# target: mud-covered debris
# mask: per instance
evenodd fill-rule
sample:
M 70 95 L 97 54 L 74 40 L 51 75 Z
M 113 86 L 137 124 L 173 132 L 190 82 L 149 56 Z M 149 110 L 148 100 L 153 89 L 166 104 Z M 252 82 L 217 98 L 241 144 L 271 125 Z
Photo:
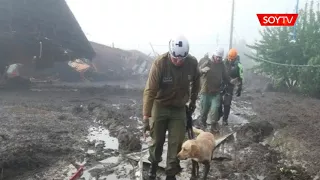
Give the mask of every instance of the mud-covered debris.
M 123 151 L 124 152 L 137 152 L 141 150 L 142 145 L 139 137 L 136 135 L 127 131 L 128 130 L 124 129 L 120 131 L 117 138 L 118 138 L 119 144 L 119 150 Z
M 78 105 L 74 107 L 73 106 L 72 113 L 74 114 L 78 114 L 84 111 L 84 109 L 83 105 Z
M 8 140 L 10 138 L 5 134 L 0 134 L 0 141 L 4 140 Z
M 251 122 L 244 125 L 237 131 L 237 138 L 240 145 L 240 146 L 245 147 L 252 143 L 258 143 L 262 141 L 263 141 L 264 138 L 272 134 L 274 128 L 273 127 L 269 122 L 265 121 L 260 121 L 258 122 Z
M 95 148 L 99 149 L 103 149 L 105 146 L 105 141 L 101 140 L 97 140 L 99 141 L 96 141 L 95 146 Z
M 20 77 L 13 77 L 15 78 L 10 78 L 6 83 L 4 87 L 4 89 L 5 89 L 12 90 L 10 89 L 19 90 L 23 90 L 28 89 L 30 88 L 32 84 L 30 80 L 26 78 Z
M 275 171 L 270 173 L 270 176 L 265 179 L 266 180 L 312 180 L 312 177 L 307 173 L 305 169 L 300 166 L 287 166 L 289 167 L 283 166 L 278 166 Z
M 61 120 L 65 120 L 69 117 L 67 115 L 63 114 L 62 114 L 58 116 L 58 119 Z
M 99 174 L 101 174 L 107 171 L 109 172 L 111 172 L 107 170 L 110 170 L 106 165 L 100 164 L 96 166 L 95 166 L 89 170 L 88 171 L 91 175 L 92 176 L 94 177 L 98 175 Z
M 239 149 L 237 152 L 237 156 L 238 160 L 237 159 L 236 167 L 238 172 L 246 172 L 246 174 L 267 176 L 271 173 L 270 172 L 275 170 L 278 163 L 281 158 L 280 153 L 272 149 L 267 145 L 263 145 L 259 143 L 254 143 L 249 146 L 243 149 Z
M 90 147 L 91 146 L 95 146 L 96 142 L 96 140 L 90 140 L 92 141 L 87 141 L 87 145 Z
M 232 159 L 231 155 L 227 154 L 217 153 L 219 154 L 214 155 L 214 156 L 212 160 L 215 161 L 231 161 Z
M 93 112 L 93 110 L 97 108 L 102 106 L 103 105 L 93 102 L 90 103 L 90 105 L 89 103 L 87 108 L 89 112 Z
M 256 89 L 255 92 L 258 93 L 262 93 L 262 90 L 260 89 Z
M 108 108 L 104 106 L 98 109 L 97 108 L 93 110 L 95 111 L 93 112 L 97 112 L 98 113 L 97 118 L 98 120 L 107 121 L 109 117 L 112 117 L 112 112 L 111 114 L 109 109 L 110 108 Z
M 267 83 L 263 90 L 265 92 L 270 92 L 274 91 L 274 87 L 272 83 Z
M 109 130 L 110 129 L 112 131 L 113 131 L 120 128 L 119 126 L 123 123 L 120 122 L 120 120 L 113 119 L 109 119 L 111 120 L 107 123 L 106 124 Z

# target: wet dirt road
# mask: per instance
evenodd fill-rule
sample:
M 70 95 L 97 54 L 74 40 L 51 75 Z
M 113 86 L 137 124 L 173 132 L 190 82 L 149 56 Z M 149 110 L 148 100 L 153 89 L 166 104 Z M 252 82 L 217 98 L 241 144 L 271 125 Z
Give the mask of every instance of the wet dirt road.
M 71 86 L 38 87 L 26 92 L 1 92 L 1 104 L 0 159 L 2 173 L 0 179 L 36 179 L 68 179 L 76 170 L 77 165 L 84 164 L 86 169 L 81 179 L 88 180 L 101 180 L 136 179 L 139 171 L 137 159 L 140 155 L 141 146 L 146 147 L 146 144 L 140 144 L 141 133 L 139 128 L 142 124 L 138 121 L 141 116 L 141 90 L 129 90 L 133 86 L 127 84 L 123 86 L 103 86 L 90 88 L 79 86 Z M 235 99 L 229 126 L 221 128 L 221 136 L 230 132 L 237 132 L 228 141 L 215 152 L 216 160 L 212 161 L 210 179 L 263 179 L 267 180 L 280 179 L 316 179 L 320 167 L 317 153 L 319 150 L 316 129 L 319 129 L 319 122 L 316 117 L 320 111 L 316 108 L 320 101 L 311 99 L 301 98 L 292 95 L 268 92 L 263 92 L 262 80 L 257 78 L 248 80 L 242 96 Z M 184 179 L 190 176 L 190 161 L 185 161 L 181 163 L 184 169 L 179 178 Z M 159 170 L 159 178 L 163 180 L 163 171 Z M 306 128 L 312 130 L 307 132 Z
M 42 89 L 37 87 L 30 91 L 1 91 L 0 110 L 0 164 L 1 174 L 0 179 L 68 179 L 67 174 L 63 175 L 65 172 L 64 168 L 73 163 L 84 161 L 85 156 L 90 156 L 90 151 L 86 154 L 88 146 L 92 146 L 92 142 L 85 142 L 90 140 L 89 131 L 92 131 L 93 136 L 102 130 L 92 130 L 102 125 L 98 121 L 109 122 L 110 127 L 114 126 L 114 128 L 119 126 L 125 121 L 128 127 L 130 124 L 130 117 L 139 111 L 132 109 L 130 105 L 140 100 L 140 92 L 108 87 L 104 88 L 77 88 L 79 89 L 60 88 Z M 117 142 L 113 143 L 107 142 L 106 146 L 113 146 L 114 150 L 118 148 Z M 94 109 L 97 107 L 101 108 L 97 113 Z M 120 112 L 119 109 L 126 109 L 126 112 Z M 136 120 L 132 119 L 132 124 L 136 124 Z

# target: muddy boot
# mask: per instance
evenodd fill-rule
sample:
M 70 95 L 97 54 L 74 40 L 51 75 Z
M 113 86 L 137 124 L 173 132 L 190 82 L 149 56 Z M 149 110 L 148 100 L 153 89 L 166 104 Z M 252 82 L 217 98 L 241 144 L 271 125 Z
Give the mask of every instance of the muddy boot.
M 221 117 L 223 117 L 223 112 L 224 114 L 222 107 L 222 105 L 220 105 L 218 110 L 219 118 L 218 118 L 220 121 Z
M 207 128 L 207 123 L 205 122 L 206 123 L 202 123 L 200 127 L 203 131 L 204 130 Z
M 228 119 L 230 112 L 230 108 L 232 108 L 228 105 L 225 105 L 224 108 L 223 120 L 222 124 L 224 125 L 228 125 Z
M 151 164 L 148 175 L 149 180 L 155 180 L 156 178 L 156 173 L 158 168 L 158 164 Z
M 200 119 L 198 122 L 198 128 L 204 130 L 207 128 L 207 124 L 206 121 L 204 121 Z
M 216 134 L 217 133 L 219 132 L 218 122 L 212 122 L 211 127 L 211 129 L 210 129 L 212 133 Z
M 166 180 L 176 180 L 176 177 L 174 176 L 166 176 Z
M 223 118 L 222 125 L 227 126 L 228 126 L 228 119 Z

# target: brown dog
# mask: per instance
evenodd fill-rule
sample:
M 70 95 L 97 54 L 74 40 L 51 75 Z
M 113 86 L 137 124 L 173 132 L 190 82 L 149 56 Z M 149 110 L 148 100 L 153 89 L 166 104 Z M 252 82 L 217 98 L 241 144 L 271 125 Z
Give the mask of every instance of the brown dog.
M 192 179 L 197 177 L 196 171 L 199 169 L 198 163 L 202 163 L 205 167 L 203 180 L 206 180 L 210 169 L 210 162 L 212 159 L 212 152 L 216 145 L 215 142 L 215 138 L 213 134 L 209 132 L 205 132 L 203 131 L 193 140 L 188 140 L 183 143 L 181 151 L 177 154 L 178 159 L 182 160 L 191 159 L 193 160 L 192 165 Z M 196 165 L 193 163 L 197 163 Z

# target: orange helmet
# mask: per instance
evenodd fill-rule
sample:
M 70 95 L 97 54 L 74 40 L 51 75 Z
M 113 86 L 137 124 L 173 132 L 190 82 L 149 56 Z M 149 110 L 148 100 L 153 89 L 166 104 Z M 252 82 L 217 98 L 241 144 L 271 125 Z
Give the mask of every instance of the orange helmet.
M 233 48 L 229 50 L 228 55 L 228 61 L 232 61 L 236 60 L 236 58 L 238 54 L 236 49 Z

